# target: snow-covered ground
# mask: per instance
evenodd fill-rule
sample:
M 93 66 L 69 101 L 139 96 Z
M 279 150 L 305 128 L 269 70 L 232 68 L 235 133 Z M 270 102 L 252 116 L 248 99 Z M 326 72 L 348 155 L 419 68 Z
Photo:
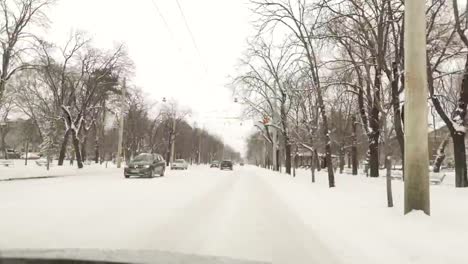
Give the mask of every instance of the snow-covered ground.
M 168 171 L 165 177 L 150 179 L 123 179 L 122 170 L 112 166 L 91 165 L 80 171 L 71 166 L 53 167 L 48 173 L 45 168 L 32 165 L 26 167 L 17 164 L 12 168 L 0 168 L 0 253 L 7 256 L 10 249 L 52 249 L 157 250 L 281 263 L 468 263 L 464 250 L 468 245 L 468 189 L 454 189 L 452 175 L 445 179 L 443 185 L 431 185 L 431 205 L 432 215 L 428 217 L 418 212 L 403 216 L 403 185 L 401 181 L 393 181 L 395 208 L 386 208 L 385 179 L 343 174 L 336 176 L 336 188 L 328 189 L 326 173 L 318 172 L 316 184 L 310 183 L 310 171 L 299 170 L 296 177 L 269 171 L 251 166 L 235 167 L 234 171 L 222 171 L 204 166 L 191 166 L 188 171 Z M 65 176 L 55 178 L 6 181 L 1 180 L 26 176 Z
M 9 160 L 9 162 L 13 162 L 13 166 L 0 166 L 0 182 L 2 181 L 17 180 L 33 178 L 51 178 L 76 176 L 80 176 L 92 174 L 108 174 L 112 169 L 116 169 L 116 165 L 110 162 L 100 165 L 92 163 L 81 170 L 78 169 L 75 162 L 72 166 L 67 159 L 62 166 L 57 166 L 57 161 L 55 160 L 50 166 L 49 170 L 43 165 L 38 165 L 37 162 L 43 160 L 29 160 L 27 166 L 25 166 L 25 160 Z
M 468 189 L 457 189 L 453 187 L 454 183 L 453 174 L 449 174 L 442 185 L 431 185 L 431 216 L 429 217 L 420 212 L 416 212 L 403 216 L 403 181 L 393 181 L 394 208 L 387 208 L 385 178 L 367 178 L 363 175 L 355 176 L 345 174 L 336 176 L 336 188 L 331 189 L 327 188 L 327 177 L 325 173 L 320 173 L 315 184 L 311 183 L 310 171 L 299 170 L 296 178 L 287 177 L 274 173 L 263 176 L 281 199 L 311 230 L 317 236 L 345 263 L 468 263 L 468 258 L 464 251 L 468 244 L 468 231 L 466 227 L 468 222 Z

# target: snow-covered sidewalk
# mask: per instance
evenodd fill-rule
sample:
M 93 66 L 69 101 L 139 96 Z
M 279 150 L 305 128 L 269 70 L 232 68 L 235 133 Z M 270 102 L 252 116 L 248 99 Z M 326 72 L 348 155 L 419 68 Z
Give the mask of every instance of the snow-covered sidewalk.
M 266 172 L 262 174 L 263 181 L 269 183 L 273 190 L 302 221 L 345 263 L 425 263 L 443 263 L 464 264 L 468 263 L 468 258 L 465 251 L 468 245 L 468 189 L 457 189 L 453 187 L 452 177 L 447 178 L 443 185 L 431 185 L 431 216 L 429 217 L 420 212 L 416 212 L 403 216 L 403 181 L 393 181 L 394 208 L 386 208 L 386 191 L 385 178 L 367 178 L 363 175 L 353 176 L 348 174 L 336 175 L 336 188 L 328 189 L 327 176 L 323 171 L 317 174 L 317 183 L 311 183 L 310 171 L 298 170 L 296 178 L 283 174 L 271 172 Z
M 26 166 L 24 160 L 10 160 L 15 165 L 11 166 L 0 166 L 0 181 L 26 180 L 27 179 L 41 179 L 74 176 L 90 175 L 91 174 L 108 173 L 113 170 L 116 170 L 116 166 L 109 162 L 107 169 L 105 164 L 93 164 L 87 165 L 81 170 L 77 168 L 76 163 L 70 166 L 69 161 L 65 161 L 64 166 L 56 166 L 57 160 L 50 166 L 50 170 L 47 170 L 46 166 L 40 166 L 36 164 L 36 160 L 29 160 Z

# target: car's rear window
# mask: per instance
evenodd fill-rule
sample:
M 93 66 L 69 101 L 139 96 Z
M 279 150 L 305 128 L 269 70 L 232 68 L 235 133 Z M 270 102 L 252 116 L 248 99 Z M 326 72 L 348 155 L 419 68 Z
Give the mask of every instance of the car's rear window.
M 222 165 L 232 165 L 232 162 L 230 161 L 224 161 L 223 160 Z
M 153 156 L 150 154 L 141 154 L 137 156 L 132 160 L 135 161 L 149 161 L 153 160 Z

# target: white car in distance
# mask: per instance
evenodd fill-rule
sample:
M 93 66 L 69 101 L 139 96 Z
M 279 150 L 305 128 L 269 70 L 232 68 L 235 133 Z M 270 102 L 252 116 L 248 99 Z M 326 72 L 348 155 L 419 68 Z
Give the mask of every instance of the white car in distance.
M 187 170 L 188 168 L 188 163 L 183 159 L 177 159 L 172 163 L 171 168 L 173 170 Z

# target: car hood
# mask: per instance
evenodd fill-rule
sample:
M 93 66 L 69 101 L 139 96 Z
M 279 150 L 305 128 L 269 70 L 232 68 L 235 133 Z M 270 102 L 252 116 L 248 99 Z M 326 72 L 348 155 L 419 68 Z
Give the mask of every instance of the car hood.
M 0 263 L 50 263 L 58 263 L 62 264 L 67 263 L 107 263 L 154 263 L 207 264 L 252 264 L 269 263 L 256 261 L 242 260 L 225 257 L 197 255 L 156 250 L 106 250 L 84 249 L 55 249 L 51 250 L 0 250 Z M 21 261 L 23 260 L 32 260 L 30 261 Z

